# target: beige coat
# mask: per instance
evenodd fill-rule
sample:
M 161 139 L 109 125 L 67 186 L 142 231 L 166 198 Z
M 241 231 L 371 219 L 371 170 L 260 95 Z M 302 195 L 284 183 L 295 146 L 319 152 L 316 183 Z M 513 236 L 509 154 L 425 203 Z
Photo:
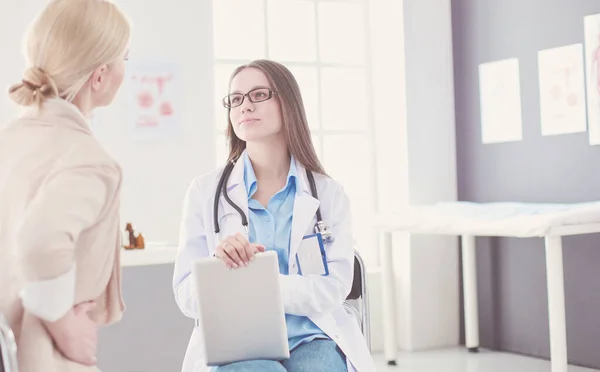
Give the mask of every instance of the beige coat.
M 120 245 L 119 198 L 121 183 L 121 169 L 94 137 L 83 115 L 75 106 L 61 99 L 54 99 L 45 103 L 39 115 L 32 109 L 0 130 L 0 312 L 5 314 L 17 338 L 20 372 L 79 372 L 98 371 L 97 367 L 86 367 L 67 360 L 54 348 L 52 340 L 43 326 L 41 319 L 54 320 L 60 317 L 75 304 L 95 299 L 98 303 L 91 316 L 100 325 L 112 323 L 120 319 L 124 308 L 121 292 L 119 253 Z

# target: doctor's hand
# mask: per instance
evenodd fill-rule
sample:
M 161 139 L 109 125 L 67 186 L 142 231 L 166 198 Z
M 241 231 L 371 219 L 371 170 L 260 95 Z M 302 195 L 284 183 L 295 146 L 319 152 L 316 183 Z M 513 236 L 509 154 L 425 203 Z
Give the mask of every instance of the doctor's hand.
M 244 235 L 239 232 L 238 234 L 230 236 L 221 241 L 217 247 L 216 247 L 214 255 L 225 262 L 228 268 L 237 268 L 243 266 L 248 266 L 248 263 L 253 260 L 256 253 L 265 251 L 265 246 L 258 244 L 250 243 Z
M 54 322 L 44 322 L 59 351 L 68 359 L 83 365 L 92 366 L 96 364 L 97 339 L 97 324 L 89 318 L 88 314 L 94 307 L 96 303 L 89 301 L 75 306 L 61 318 Z

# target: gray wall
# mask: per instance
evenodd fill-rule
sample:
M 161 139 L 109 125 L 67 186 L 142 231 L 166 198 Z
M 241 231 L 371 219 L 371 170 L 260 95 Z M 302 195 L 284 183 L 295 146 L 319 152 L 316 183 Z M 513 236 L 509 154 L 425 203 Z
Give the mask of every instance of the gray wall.
M 114 325 L 101 329 L 99 337 L 98 366 L 102 371 L 119 372 L 155 372 L 180 371 L 182 362 L 193 327 L 193 321 L 183 316 L 176 305 L 173 293 L 170 285 L 173 271 L 173 264 L 137 267 L 124 267 L 123 272 L 122 283 L 125 302 L 127 308 L 122 320 Z
M 546 137 L 541 137 L 537 69 L 537 50 L 583 42 L 583 16 L 600 12 L 600 2 L 596 0 L 506 0 L 489 1 L 453 0 L 453 25 L 455 76 L 458 178 L 460 200 L 479 201 L 576 202 L 600 199 L 600 146 L 589 147 L 587 133 Z M 486 347 L 547 358 L 549 354 L 549 335 L 543 240 L 537 239 L 480 238 L 477 243 L 481 344 Z M 568 348 L 569 362 L 600 369 L 600 293 L 600 235 L 595 234 L 563 239 Z M 481 145 L 478 79 L 478 64 L 516 56 L 520 62 L 523 115 L 523 142 Z

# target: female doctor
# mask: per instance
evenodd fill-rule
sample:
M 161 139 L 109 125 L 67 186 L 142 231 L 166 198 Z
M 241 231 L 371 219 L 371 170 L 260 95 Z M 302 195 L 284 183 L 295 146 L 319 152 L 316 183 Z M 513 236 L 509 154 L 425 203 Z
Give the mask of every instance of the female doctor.
M 177 304 L 187 317 L 198 318 L 191 280 L 191 263 L 198 258 L 215 255 L 233 269 L 250 264 L 255 253 L 266 250 L 275 250 L 278 254 L 281 285 L 291 358 L 282 362 L 261 360 L 239 362 L 214 368 L 212 372 L 253 371 L 320 371 L 335 372 L 350 371 L 367 372 L 374 371 L 372 359 L 363 336 L 354 318 L 346 313 L 342 305 L 351 288 L 354 264 L 352 231 L 349 201 L 341 186 L 325 174 L 313 147 L 299 88 L 288 68 L 274 61 L 258 60 L 236 68 L 231 77 L 228 96 L 222 100 L 228 112 L 229 165 L 196 178 L 190 184 L 186 197 L 173 285 Z M 295 259 L 304 236 L 314 233 L 318 213 L 331 230 L 331 238 L 324 243 L 328 275 L 300 273 Z M 191 337 L 183 367 L 184 372 L 210 371 L 204 362 L 201 331 L 197 326 Z M 226 184 L 224 189 L 233 203 L 229 203 L 219 192 L 218 215 L 215 221 L 214 210 L 217 186 L 222 178 Z M 310 189 L 313 183 L 317 190 Z M 232 204 L 239 206 L 239 212 Z

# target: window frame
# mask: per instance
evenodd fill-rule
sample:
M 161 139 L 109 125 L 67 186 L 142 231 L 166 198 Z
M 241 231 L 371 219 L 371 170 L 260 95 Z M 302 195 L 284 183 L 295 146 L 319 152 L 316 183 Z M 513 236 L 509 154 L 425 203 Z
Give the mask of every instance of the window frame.
M 358 135 L 366 137 L 370 144 L 370 152 L 364 155 L 370 157 L 370 174 L 361 174 L 361 178 L 368 180 L 371 192 L 370 199 L 371 206 L 369 211 L 353 211 L 353 217 L 354 229 L 368 229 L 373 231 L 374 236 L 371 247 L 360 246 L 360 241 L 354 248 L 360 251 L 367 265 L 371 267 L 379 264 L 378 250 L 379 238 L 372 226 L 363 226 L 369 222 L 378 209 L 379 201 L 377 180 L 378 176 L 377 172 L 375 118 L 373 110 L 373 74 L 370 56 L 371 44 L 369 7 L 368 0 L 302 0 L 302 1 L 314 3 L 315 47 L 316 58 L 314 62 L 303 61 L 278 60 L 292 70 L 297 67 L 303 67 L 316 68 L 317 80 L 317 109 L 318 127 L 311 128 L 311 137 L 318 140 L 315 146 L 320 158 L 327 170 L 327 161 L 324 157 L 324 144 L 326 136 L 335 135 Z M 366 90 L 366 110 L 367 124 L 365 129 L 356 130 L 336 129 L 325 129 L 323 119 L 322 87 L 321 86 L 322 70 L 327 68 L 360 68 L 364 70 Z M 362 5 L 364 20 L 364 50 L 365 54 L 363 63 L 330 63 L 321 61 L 320 44 L 320 29 L 318 9 L 318 3 L 349 3 Z M 264 49 L 262 54 L 247 59 L 225 58 L 216 55 L 216 46 L 215 50 L 214 63 L 215 70 L 221 65 L 241 65 L 255 58 L 270 58 L 269 31 L 269 2 L 282 0 L 262 0 L 264 26 Z M 217 166 L 221 166 L 223 157 L 219 151 L 228 152 L 220 146 L 224 137 L 226 145 L 226 129 L 222 123 L 225 119 L 226 108 L 220 106 L 221 110 L 216 112 L 215 119 L 215 125 L 217 149 Z M 359 213 L 366 213 L 370 215 L 356 218 Z M 215 97 L 219 103 L 223 97 Z M 220 84 L 215 79 L 212 84 Z M 214 35 L 215 45 L 218 37 Z M 218 91 L 214 85 L 213 92 Z M 218 26 L 214 26 L 215 33 Z

